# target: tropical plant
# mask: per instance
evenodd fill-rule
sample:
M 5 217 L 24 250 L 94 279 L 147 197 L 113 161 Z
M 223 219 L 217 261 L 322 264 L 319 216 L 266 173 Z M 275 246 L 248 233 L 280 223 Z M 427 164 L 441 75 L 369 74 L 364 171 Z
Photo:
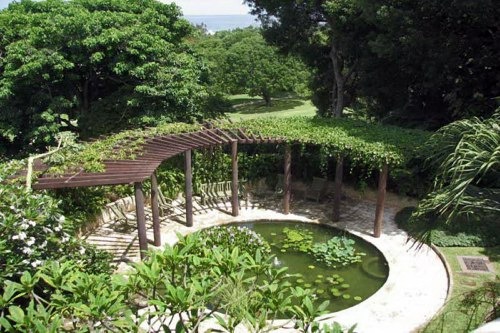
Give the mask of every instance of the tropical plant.
M 302 319 L 304 313 L 296 313 L 291 307 L 292 302 L 300 303 L 302 295 L 293 295 L 290 291 L 290 285 L 287 281 L 286 268 L 277 270 L 272 265 L 270 258 L 257 250 L 253 256 L 246 252 L 246 248 L 216 246 L 212 247 L 200 246 L 203 235 L 193 234 L 186 237 L 180 237 L 179 242 L 172 247 L 167 246 L 163 252 L 152 252 L 148 260 L 135 265 L 135 272 L 129 276 L 129 299 L 134 299 L 133 294 L 140 295 L 142 300 L 146 302 L 148 306 L 141 316 L 141 321 L 147 323 L 149 327 L 176 327 L 185 331 L 197 331 L 201 323 L 210 318 L 215 317 L 219 324 L 229 332 L 233 332 L 237 326 L 241 324 L 251 327 L 252 331 L 258 332 L 268 326 L 266 319 L 272 319 L 284 314 L 293 318 Z M 311 302 L 311 311 L 317 315 L 321 313 Z M 215 312 L 224 312 L 224 316 Z
M 238 325 L 243 325 L 253 332 L 265 332 L 274 324 L 267 321 L 284 316 L 296 320 L 301 332 L 307 332 L 310 327 L 316 327 L 315 319 L 324 312 L 328 303 L 324 302 L 318 307 L 312 291 L 299 288 L 291 288 L 286 268 L 275 269 L 269 257 L 256 250 L 253 256 L 245 248 L 216 246 L 212 247 L 200 246 L 201 234 L 193 234 L 186 237 L 179 236 L 179 242 L 173 246 L 166 246 L 164 250 L 149 252 L 148 259 L 134 265 L 126 275 L 93 274 L 74 261 L 47 261 L 33 273 L 24 272 L 17 281 L 1 280 L 3 291 L 0 295 L 0 330 L 8 332 L 24 331 L 43 332 L 58 332 L 64 329 L 75 331 L 101 330 L 119 332 L 137 331 L 145 328 L 151 332 L 197 332 L 201 324 L 210 319 L 215 319 L 222 329 L 233 333 Z
M 25 271 L 18 282 L 7 280 L 3 282 L 3 294 L 0 298 L 0 330 L 8 332 L 30 331 L 37 332 L 60 332 L 63 328 L 75 331 L 99 330 L 104 329 L 108 331 L 129 332 L 135 325 L 132 314 L 124 299 L 123 284 L 115 283 L 109 274 L 103 274 L 95 275 L 82 271 L 82 267 L 71 261 L 63 262 L 48 262 L 33 275 Z
M 413 216 L 418 217 L 433 213 L 439 215 L 448 223 L 460 215 L 473 220 L 492 217 L 500 215 L 500 109 L 492 117 L 484 120 L 475 117 L 470 119 L 455 122 L 442 128 L 432 136 L 429 143 L 435 148 L 435 153 L 430 158 L 430 163 L 437 166 L 434 184 L 434 191 L 421 201 Z

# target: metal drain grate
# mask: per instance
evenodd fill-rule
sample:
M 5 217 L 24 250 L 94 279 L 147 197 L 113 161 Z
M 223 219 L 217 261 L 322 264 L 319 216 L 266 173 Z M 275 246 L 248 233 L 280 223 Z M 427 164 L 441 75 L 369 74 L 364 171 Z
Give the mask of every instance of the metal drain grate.
M 482 273 L 493 273 L 493 268 L 487 257 L 464 256 L 457 256 L 458 261 L 463 272 L 467 272 Z

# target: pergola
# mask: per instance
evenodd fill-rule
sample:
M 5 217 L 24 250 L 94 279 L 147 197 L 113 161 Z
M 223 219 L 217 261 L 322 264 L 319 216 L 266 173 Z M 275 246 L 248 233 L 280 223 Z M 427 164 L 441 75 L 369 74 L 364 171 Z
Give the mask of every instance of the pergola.
M 127 184 L 134 184 L 134 189 L 138 234 L 141 257 L 143 259 L 148 247 L 144 206 L 143 182 L 151 179 L 151 200 L 154 242 L 155 246 L 161 246 L 160 221 L 158 199 L 158 183 L 156 175 L 156 171 L 162 162 L 176 155 L 184 154 L 186 226 L 193 227 L 193 197 L 191 155 L 193 149 L 222 145 L 231 145 L 232 170 L 231 204 L 233 216 L 239 216 L 238 181 L 238 161 L 237 156 L 238 144 L 285 144 L 284 173 L 284 189 L 283 210 L 284 214 L 289 214 L 291 193 L 291 143 L 284 138 L 274 138 L 245 133 L 244 129 L 229 129 L 210 128 L 194 132 L 177 134 L 161 135 L 146 139 L 140 148 L 140 155 L 134 159 L 118 160 L 104 160 L 105 171 L 91 173 L 80 170 L 59 175 L 42 174 L 33 185 L 33 189 L 52 189 Z M 383 215 L 388 168 L 387 163 L 382 169 L 379 178 L 379 185 L 374 227 L 374 237 L 380 237 Z M 333 208 L 333 220 L 338 221 L 340 217 L 340 207 L 343 163 L 341 157 L 337 161 Z M 37 159 L 34 170 L 41 171 L 46 171 L 49 167 Z

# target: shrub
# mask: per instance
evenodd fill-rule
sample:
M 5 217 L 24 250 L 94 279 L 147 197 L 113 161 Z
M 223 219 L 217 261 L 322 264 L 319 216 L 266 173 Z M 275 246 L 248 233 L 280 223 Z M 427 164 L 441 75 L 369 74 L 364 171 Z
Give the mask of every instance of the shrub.
M 258 234 L 248 228 L 240 226 L 217 226 L 211 228 L 205 229 L 199 232 L 199 243 L 203 248 L 210 249 L 218 247 L 223 249 L 225 248 L 230 249 L 238 247 L 254 257 L 258 251 L 265 255 L 269 255 L 271 252 L 270 245 Z
M 0 184 L 0 254 L 0 282 L 4 279 L 18 280 L 24 272 L 34 273 L 38 267 L 48 260 L 58 260 L 73 259 L 85 269 L 95 272 L 111 272 L 110 256 L 72 237 L 68 228 L 71 224 L 61 212 L 60 203 L 53 198 L 41 192 L 37 193 L 28 191 L 23 187 L 15 184 Z M 0 182 L 2 181 L 8 172 L 4 172 L 0 177 Z M 9 170 L 10 165 L 4 165 L 3 171 Z
M 395 219 L 399 227 L 406 231 L 414 238 L 442 247 L 473 247 L 477 246 L 486 247 L 500 245 L 500 230 L 496 221 L 483 219 L 480 221 L 461 221 L 458 223 L 446 223 L 441 219 L 429 215 L 416 218 L 410 218 L 415 207 L 407 207 L 397 213 Z

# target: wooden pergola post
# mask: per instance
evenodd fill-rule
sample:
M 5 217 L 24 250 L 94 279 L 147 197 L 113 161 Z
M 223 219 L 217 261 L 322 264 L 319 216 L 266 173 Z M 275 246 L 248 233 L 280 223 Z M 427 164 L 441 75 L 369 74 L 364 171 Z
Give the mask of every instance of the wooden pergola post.
M 290 210 L 291 188 L 291 149 L 290 145 L 287 144 L 285 147 L 284 164 L 284 195 L 283 208 L 284 214 L 289 214 Z
M 193 226 L 193 204 L 192 199 L 193 195 L 192 184 L 192 165 L 191 150 L 187 150 L 185 153 L 185 186 L 186 208 L 186 226 L 191 227 Z
M 340 210 L 342 191 L 343 166 L 343 156 L 338 155 L 336 162 L 336 168 L 334 186 L 334 192 L 333 211 L 333 215 L 332 220 L 337 223 L 340 219 Z
M 238 169 L 237 146 L 237 142 L 235 139 L 231 144 L 232 169 L 232 185 L 231 190 L 232 198 L 231 202 L 232 208 L 232 216 L 239 216 L 239 209 L 238 186 L 239 188 L 238 179 Z
M 385 202 L 386 191 L 386 187 L 388 175 L 388 165 L 384 164 L 381 171 L 379 175 L 378 188 L 377 200 L 375 217 L 374 226 L 374 237 L 380 237 L 383 225 L 384 206 Z
M 144 196 L 142 188 L 142 182 L 135 182 L 134 184 L 136 215 L 138 232 L 140 255 L 141 260 L 146 257 L 146 253 L 148 249 L 148 242 L 147 238 L 145 218 L 144 207 Z
M 160 222 L 158 197 L 159 195 L 157 176 L 155 170 L 151 177 L 151 198 L 152 218 L 153 222 L 154 244 L 156 246 L 161 246 L 161 233 Z

